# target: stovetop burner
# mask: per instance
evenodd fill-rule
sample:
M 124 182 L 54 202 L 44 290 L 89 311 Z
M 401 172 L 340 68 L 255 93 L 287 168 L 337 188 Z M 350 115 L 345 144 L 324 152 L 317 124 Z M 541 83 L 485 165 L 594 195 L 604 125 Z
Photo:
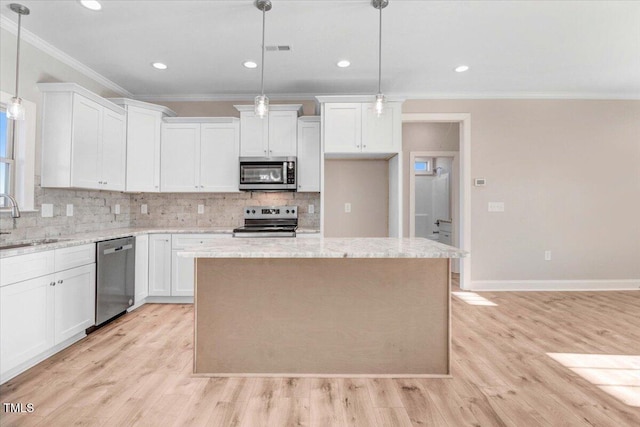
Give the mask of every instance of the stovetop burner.
M 296 237 L 295 231 L 298 223 L 297 206 L 254 206 L 252 207 L 246 207 L 244 213 L 244 225 L 233 230 L 233 237 Z

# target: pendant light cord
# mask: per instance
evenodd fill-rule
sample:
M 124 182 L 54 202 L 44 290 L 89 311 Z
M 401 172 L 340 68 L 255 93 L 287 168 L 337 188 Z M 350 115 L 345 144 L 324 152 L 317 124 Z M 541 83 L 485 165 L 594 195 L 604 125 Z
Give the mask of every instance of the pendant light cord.
M 22 14 L 18 13 L 18 21 L 17 44 L 16 67 L 15 95 L 15 97 L 18 98 L 19 78 L 19 71 L 20 53 L 20 49 L 21 27 L 21 20 Z
M 265 45 L 265 14 L 266 16 L 265 6 L 263 6 L 262 9 L 263 14 L 262 19 L 262 51 L 261 56 L 262 54 L 261 67 L 261 95 L 264 95 L 264 67 Z
M 378 92 L 380 95 L 381 91 L 381 54 L 382 48 L 381 50 L 382 36 L 382 1 L 380 1 L 379 10 L 379 79 Z

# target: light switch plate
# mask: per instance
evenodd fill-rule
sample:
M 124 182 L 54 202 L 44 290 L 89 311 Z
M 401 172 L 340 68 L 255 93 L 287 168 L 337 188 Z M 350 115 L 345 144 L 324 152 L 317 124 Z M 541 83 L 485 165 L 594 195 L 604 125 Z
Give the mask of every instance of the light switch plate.
M 42 204 L 41 207 L 41 217 L 46 218 L 54 217 L 53 216 L 53 204 Z
M 486 184 L 486 179 L 484 178 L 475 178 L 474 181 L 474 186 L 485 186 Z
M 204 206 L 203 204 L 199 204 L 197 208 L 197 213 L 200 214 L 204 214 Z
M 345 203 L 344 208 L 344 212 L 347 213 L 351 213 L 351 203 Z
M 70 217 L 73 216 L 74 212 L 74 205 L 72 204 L 67 204 L 66 207 L 66 216 Z
M 115 204 L 114 209 L 114 214 L 119 215 L 121 213 L 120 206 L 119 204 Z
M 309 204 L 308 207 L 308 212 L 309 214 L 313 214 L 315 212 L 315 208 L 313 204 Z
M 504 212 L 505 208 L 505 206 L 504 202 L 489 202 L 488 205 L 488 211 L 491 212 Z
M 148 208 L 147 204 L 142 204 L 141 207 L 141 214 L 148 214 Z

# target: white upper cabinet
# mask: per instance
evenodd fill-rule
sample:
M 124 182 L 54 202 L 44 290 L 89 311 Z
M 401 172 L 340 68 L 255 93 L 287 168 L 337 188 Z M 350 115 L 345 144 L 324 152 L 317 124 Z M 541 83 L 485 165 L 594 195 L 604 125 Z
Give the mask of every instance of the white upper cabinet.
M 42 187 L 82 188 L 121 191 L 125 190 L 126 145 L 125 132 L 125 110 L 111 102 L 73 83 L 41 83 L 37 85 L 43 94 L 42 135 Z
M 321 158 L 320 137 L 320 116 L 303 116 L 298 119 L 298 144 L 297 155 L 298 173 L 297 179 L 299 192 L 320 192 L 320 162 Z
M 343 102 L 349 97 L 317 97 L 322 103 L 322 118 L 324 150 L 325 154 L 355 154 L 362 153 L 364 158 L 369 154 L 393 154 L 402 151 L 401 119 L 401 102 L 392 101 L 386 102 L 383 114 L 379 117 L 375 114 L 373 102 Z
M 254 114 L 254 105 L 235 105 L 240 113 L 240 157 L 281 157 L 296 156 L 297 140 L 297 120 L 302 112 L 302 104 L 280 104 L 270 105 L 268 116 L 261 119 Z
M 126 135 L 126 191 L 133 192 L 160 192 L 161 131 L 162 119 L 166 117 L 173 117 L 177 114 L 166 107 L 139 101 L 123 98 L 112 98 L 111 101 L 125 109 L 127 118 Z
M 237 118 L 167 118 L 162 126 L 161 187 L 162 192 L 238 192 L 239 178 L 239 124 Z

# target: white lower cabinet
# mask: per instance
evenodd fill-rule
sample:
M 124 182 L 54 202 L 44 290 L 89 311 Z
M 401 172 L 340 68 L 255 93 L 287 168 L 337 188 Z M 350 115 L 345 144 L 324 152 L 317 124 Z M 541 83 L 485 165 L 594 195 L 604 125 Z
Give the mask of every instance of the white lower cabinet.
M 135 304 L 136 306 L 143 302 L 149 294 L 149 235 L 140 235 L 136 236 L 135 253 Z
M 46 351 L 54 345 L 54 336 L 53 332 L 54 322 L 54 285 L 55 276 L 53 274 L 13 284 L 0 288 L 0 372 L 2 372 L 4 382 L 4 374 L 24 362 Z
M 179 251 L 189 248 L 194 248 L 212 245 L 217 239 L 224 238 L 231 238 L 231 234 L 174 234 L 172 238 L 172 248 L 171 267 L 172 271 L 171 278 L 171 296 L 194 296 L 194 281 L 195 277 L 194 270 L 194 259 L 185 257 L 178 256 Z
M 59 344 L 91 326 L 95 325 L 95 263 L 56 273 L 54 291 L 54 345 Z
M 171 234 L 153 234 L 149 236 L 149 279 L 148 292 L 149 296 L 171 296 Z
M 72 339 L 78 339 L 83 336 L 85 329 L 95 324 L 95 244 L 85 245 L 5 258 L 1 260 L 0 265 L 10 271 L 15 267 L 26 266 L 37 260 L 46 260 L 43 267 L 25 271 L 22 276 L 12 275 L 22 280 L 13 283 L 1 282 L 0 291 L 0 375 L 2 383 L 70 344 Z

